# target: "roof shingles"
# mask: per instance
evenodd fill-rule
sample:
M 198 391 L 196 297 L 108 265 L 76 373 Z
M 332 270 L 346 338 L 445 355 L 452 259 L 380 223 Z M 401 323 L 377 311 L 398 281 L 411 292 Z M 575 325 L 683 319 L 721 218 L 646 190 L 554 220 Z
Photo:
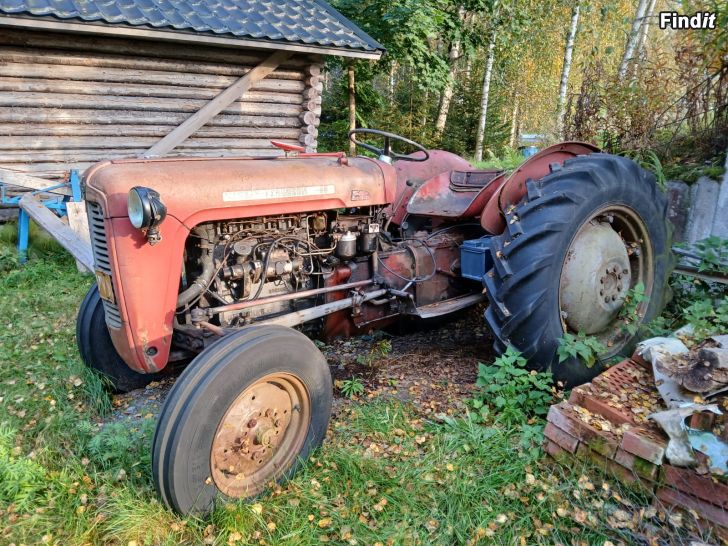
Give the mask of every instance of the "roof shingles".
M 31 16 L 100 24 L 142 26 L 187 32 L 252 39 L 291 42 L 318 46 L 344 48 L 369 52 L 382 51 L 383 47 L 359 28 L 330 7 L 324 0 L 71 0 L 0 0 L 0 24 L 3 16 Z

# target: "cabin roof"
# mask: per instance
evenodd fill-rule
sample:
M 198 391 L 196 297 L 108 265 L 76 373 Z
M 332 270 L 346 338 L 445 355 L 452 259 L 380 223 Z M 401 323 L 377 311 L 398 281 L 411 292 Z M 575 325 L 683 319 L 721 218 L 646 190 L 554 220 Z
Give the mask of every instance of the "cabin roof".
M 92 34 L 126 36 L 150 39 L 205 43 L 235 47 L 266 49 L 279 49 L 362 58 L 379 58 L 384 51 L 384 47 L 323 0 L 128 0 L 124 2 L 105 0 L 0 0 L 0 25 L 41 30 L 57 30 Z

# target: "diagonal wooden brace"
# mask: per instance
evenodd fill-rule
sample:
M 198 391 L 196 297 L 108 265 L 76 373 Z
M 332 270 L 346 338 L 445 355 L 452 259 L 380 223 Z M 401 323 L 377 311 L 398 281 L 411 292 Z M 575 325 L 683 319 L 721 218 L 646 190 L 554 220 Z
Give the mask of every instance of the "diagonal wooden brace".
M 191 116 L 150 148 L 140 157 L 147 158 L 160 157 L 168 153 L 207 123 L 215 116 L 247 92 L 254 84 L 263 79 L 275 70 L 283 62 L 294 54 L 289 51 L 277 51 L 261 63 L 244 75 Z

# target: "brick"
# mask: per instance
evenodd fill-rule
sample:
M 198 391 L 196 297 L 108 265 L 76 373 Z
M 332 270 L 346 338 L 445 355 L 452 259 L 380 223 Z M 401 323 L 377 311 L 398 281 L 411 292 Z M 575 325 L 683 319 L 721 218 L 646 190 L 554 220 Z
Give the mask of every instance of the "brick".
M 667 441 L 656 437 L 656 435 L 643 428 L 626 430 L 623 436 L 622 441 L 619 447 L 625 451 L 658 465 L 663 462 Z
M 579 443 L 578 439 L 559 428 L 552 423 L 548 422 L 544 430 L 544 436 L 564 450 L 570 453 L 574 453 L 576 450 Z
M 618 463 L 642 478 L 652 481 L 656 480 L 659 474 L 660 467 L 647 460 L 627 452 L 620 448 L 616 452 L 614 461 Z
M 547 421 L 586 444 L 592 449 L 605 456 L 610 458 L 614 456 L 619 443 L 613 434 L 603 431 L 599 431 L 579 419 L 575 414 L 570 404 L 562 402 L 551 407 L 547 416 Z
M 558 462 L 564 463 L 571 458 L 571 454 L 563 449 L 558 445 L 549 439 L 545 439 L 543 448 L 547 453 Z
M 711 412 L 701 412 L 692 415 L 690 421 L 690 426 L 691 428 L 703 431 L 711 431 L 715 420 L 716 415 Z
M 637 476 L 635 473 L 616 462 L 605 457 L 590 449 L 583 444 L 580 444 L 577 450 L 577 455 L 580 459 L 589 461 L 597 467 L 611 475 L 623 484 L 637 491 L 651 493 L 654 489 L 654 484 Z
M 703 519 L 712 524 L 724 527 L 728 527 L 728 512 L 721 507 L 719 507 L 690 495 L 683 493 L 669 487 L 660 487 L 657 492 L 657 497 L 661 502 L 674 507 L 685 509 L 692 509 Z
M 585 389 L 574 389 L 569 399 L 570 403 L 583 407 L 593 413 L 600 415 L 613 423 L 617 424 L 634 423 L 633 419 L 625 414 L 622 410 L 613 407 L 593 393 Z
M 711 475 L 700 475 L 695 470 L 683 468 L 675 467 L 671 465 L 664 465 L 664 482 L 666 486 L 669 486 L 683 493 L 691 495 L 723 508 L 728 508 L 728 485 L 713 480 Z

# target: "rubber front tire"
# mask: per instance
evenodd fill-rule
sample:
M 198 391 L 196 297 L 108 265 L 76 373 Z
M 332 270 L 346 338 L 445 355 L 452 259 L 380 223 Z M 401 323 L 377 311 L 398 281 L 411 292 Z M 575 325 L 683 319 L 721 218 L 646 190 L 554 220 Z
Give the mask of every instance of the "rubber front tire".
M 196 357 L 177 380 L 162 409 L 154 438 L 152 459 L 153 477 L 158 492 L 166 505 L 181 514 L 210 512 L 217 499 L 226 499 L 213 478 L 213 444 L 219 436 L 219 424 L 246 391 L 272 374 L 293 376 L 305 387 L 310 405 L 310 418 L 296 456 L 289 465 L 270 476 L 270 480 L 281 481 L 293 475 L 300 464 L 324 439 L 330 418 L 332 399 L 332 380 L 326 360 L 310 339 L 294 329 L 278 326 L 250 326 L 224 338 Z
M 129 368 L 120 356 L 113 345 L 106 325 L 104 307 L 99 293 L 98 286 L 94 284 L 89 290 L 81 305 L 77 316 L 76 329 L 76 341 L 83 363 L 105 376 L 114 392 L 123 393 L 144 387 L 152 381 L 160 378 L 160 374 L 141 374 Z
M 560 306 L 560 277 L 571 243 L 579 229 L 597 211 L 606 206 L 625 207 L 634 212 L 646 229 L 652 248 L 652 290 L 641 323 L 648 322 L 660 314 L 666 300 L 668 279 L 674 264 L 671 248 L 671 229 L 666 219 L 667 199 L 657 186 L 653 175 L 625 157 L 597 153 L 565 161 L 563 167 L 554 166 L 551 173 L 540 180 L 527 182 L 527 194 L 520 203 L 506 214 L 506 231 L 492 239 L 491 252 L 494 268 L 484 276 L 490 305 L 485 314 L 486 320 L 494 334 L 496 351 L 502 353 L 509 344 L 520 351 L 532 367 L 542 370 L 551 370 L 556 380 L 572 386 L 587 382 L 604 369 L 604 358 L 590 368 L 574 357 L 559 363 L 557 348 L 564 332 Z M 635 336 L 625 341 L 619 353 L 629 354 L 636 341 Z

